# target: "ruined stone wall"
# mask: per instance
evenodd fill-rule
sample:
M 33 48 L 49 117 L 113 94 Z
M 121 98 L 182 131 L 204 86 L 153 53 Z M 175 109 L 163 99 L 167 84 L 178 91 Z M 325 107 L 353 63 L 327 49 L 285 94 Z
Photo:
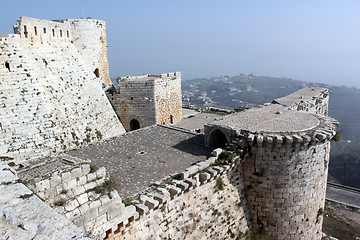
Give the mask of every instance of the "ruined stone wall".
M 143 80 L 140 79 L 136 80 L 129 80 L 131 81 L 121 80 L 119 81 L 120 87 L 120 92 L 118 95 L 116 92 L 110 96 L 108 93 L 108 95 L 111 102 L 126 130 L 130 132 L 130 122 L 133 120 L 137 120 L 141 128 L 144 127 L 156 124 L 156 107 L 154 99 L 154 86 L 154 80 Z
M 182 175 L 183 180 L 165 180 L 139 197 L 140 203 L 128 207 L 134 209 L 134 213 L 125 218 L 111 229 L 107 231 L 106 239 L 194 239 L 200 237 L 204 239 L 234 239 L 237 237 L 243 238 L 251 229 L 248 220 L 246 201 L 243 194 L 243 183 L 239 159 L 228 165 L 211 166 L 215 163 L 216 157 L 211 157 L 207 161 L 201 162 L 188 168 Z
M 105 21 L 101 20 L 93 19 L 68 19 L 63 21 L 71 26 L 72 38 L 72 42 L 76 48 L 80 53 L 84 61 L 96 77 L 100 77 L 104 83 L 108 85 L 112 84 L 109 74 L 108 58 L 107 53 L 106 26 Z
M 110 180 L 106 175 L 106 171 L 104 167 L 98 167 L 86 161 L 80 160 L 65 154 L 59 156 L 42 160 L 33 161 L 30 166 L 18 172 L 19 176 L 24 183 L 38 196 L 42 199 L 57 212 L 73 222 L 77 226 L 87 232 L 90 232 L 95 235 L 100 236 L 104 234 L 108 227 L 108 222 L 117 221 L 117 218 L 122 217 L 125 207 L 121 199 L 116 190 L 109 188 Z
M 156 109 L 157 113 L 157 123 L 159 124 L 170 125 L 178 122 L 182 120 L 182 107 L 181 84 L 181 72 L 173 72 L 175 73 L 161 74 L 161 78 L 155 80 L 155 86 Z
M 330 90 L 325 88 L 315 87 L 306 87 L 296 92 L 284 97 L 274 100 L 273 103 L 282 105 L 288 107 L 289 110 L 299 111 L 306 112 L 328 116 L 328 110 Z
M 34 43 L 43 43 L 41 44 L 50 43 L 70 43 L 72 40 L 72 33 L 70 25 L 68 22 L 56 21 L 43 20 L 34 18 L 25 17 L 21 17 L 18 21 L 17 25 L 14 25 L 14 33 L 19 35 L 22 40 Z
M 59 42 L 55 44 L 51 43 L 43 44 L 36 42 L 23 41 L 18 34 L 0 38 L 0 75 L 1 79 L 0 86 L 0 106 L 1 110 L 0 121 L 0 156 L 14 158 L 16 162 L 24 161 L 30 158 L 48 155 L 52 153 L 118 135 L 125 131 L 115 114 L 102 88 L 100 79 L 95 77 L 93 73 L 82 60 L 82 56 L 72 44 Z
M 15 170 L 6 165 L 0 164 L 0 210 L 2 214 L 0 216 L 0 230 L 2 239 L 76 239 L 89 240 L 89 238 L 84 237 L 85 233 L 62 215 L 58 214 L 55 210 L 45 203 L 22 183 L 16 175 Z
M 328 121 L 324 130 L 318 130 L 312 134 L 276 135 L 248 135 L 249 156 L 244 161 L 242 170 L 244 178 L 246 198 L 251 215 L 253 230 L 259 233 L 260 239 L 322 239 L 322 232 L 323 212 L 325 201 L 326 186 L 330 148 L 330 140 L 335 134 L 336 126 Z

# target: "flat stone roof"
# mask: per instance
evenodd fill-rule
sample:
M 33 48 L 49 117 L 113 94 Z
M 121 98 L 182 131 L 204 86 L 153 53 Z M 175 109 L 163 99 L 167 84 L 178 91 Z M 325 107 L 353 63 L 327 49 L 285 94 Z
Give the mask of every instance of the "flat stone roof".
M 275 102 L 285 106 L 291 106 L 302 101 L 306 102 L 307 101 L 311 100 L 313 97 L 318 96 L 319 96 L 324 92 L 328 91 L 328 89 L 319 87 L 306 87 L 298 91 L 284 97 L 273 100 L 273 102 Z
M 306 131 L 312 129 L 318 126 L 320 122 L 318 118 L 310 114 L 301 112 L 286 110 L 286 107 L 277 104 L 273 104 L 268 106 L 257 108 L 250 109 L 243 112 L 226 116 L 221 120 L 210 123 L 212 125 L 222 125 L 228 127 L 234 128 L 240 130 L 244 130 L 252 132 L 285 133 L 297 132 Z
M 224 116 L 219 115 L 215 114 L 207 113 L 203 113 L 197 112 L 197 114 L 192 115 L 185 119 L 184 119 L 180 122 L 175 124 L 174 126 L 185 129 L 194 131 L 198 129 L 203 130 L 205 124 L 212 122 L 216 120 L 223 119 Z
M 204 142 L 203 135 L 196 134 L 169 127 L 158 125 L 148 127 L 130 132 L 125 135 L 84 147 L 77 150 L 70 151 L 66 154 L 76 157 L 89 160 L 99 166 L 102 166 L 106 168 L 108 175 L 116 177 L 121 185 L 118 189 L 120 195 L 123 199 L 132 196 L 145 190 L 153 183 L 173 174 L 181 172 L 196 162 L 206 160 L 211 153 L 211 149 L 204 147 Z

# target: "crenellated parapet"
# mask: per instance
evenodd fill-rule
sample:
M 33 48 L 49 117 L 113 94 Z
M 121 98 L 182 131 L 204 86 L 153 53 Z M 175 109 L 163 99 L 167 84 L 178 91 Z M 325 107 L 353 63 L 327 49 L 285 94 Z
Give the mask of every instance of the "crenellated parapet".
M 308 113 L 315 109 L 320 109 L 315 105 L 307 111 L 294 111 L 291 106 L 299 106 L 290 96 L 287 107 L 284 100 L 282 106 L 278 103 L 270 104 L 228 116 L 205 126 L 205 144 L 214 147 L 220 143 L 230 146 L 234 149 L 240 148 L 247 152 L 248 156 L 244 160 L 242 167 L 242 175 L 244 179 L 245 193 L 253 230 L 259 235 L 260 239 L 321 239 L 322 219 L 322 214 L 325 202 L 326 186 L 331 140 L 336 134 L 339 123 L 335 120 L 323 114 L 319 115 Z M 318 97 L 306 96 L 307 101 L 317 101 Z M 321 90 L 321 94 L 327 94 L 329 91 Z M 300 94 L 292 94 L 296 97 Z M 317 102 L 321 105 L 322 101 Z

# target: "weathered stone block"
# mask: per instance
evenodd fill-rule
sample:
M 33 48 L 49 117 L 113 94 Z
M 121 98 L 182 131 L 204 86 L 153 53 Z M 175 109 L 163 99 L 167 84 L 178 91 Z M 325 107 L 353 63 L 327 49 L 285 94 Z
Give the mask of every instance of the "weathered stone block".
M 35 187 L 37 192 L 41 192 L 45 191 L 45 190 L 50 188 L 50 181 L 48 179 L 44 179 L 46 180 L 43 180 L 39 182 L 35 183 Z
M 82 170 L 79 166 L 78 168 L 72 169 L 71 172 L 71 177 L 72 179 L 76 179 L 82 176 Z

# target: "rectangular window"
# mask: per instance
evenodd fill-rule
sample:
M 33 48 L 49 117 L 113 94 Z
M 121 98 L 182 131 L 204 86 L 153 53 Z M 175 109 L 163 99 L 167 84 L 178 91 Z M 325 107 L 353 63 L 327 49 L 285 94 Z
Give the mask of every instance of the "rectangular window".
M 24 26 L 24 33 L 26 39 L 28 36 L 27 28 L 28 27 Z
M 54 38 L 55 36 L 55 31 L 56 30 L 52 29 L 52 34 Z
M 69 39 L 69 31 L 67 31 L 67 36 Z
M 35 35 L 37 35 L 37 27 L 35 25 L 34 28 Z
M 62 30 L 60 30 L 60 37 L 62 37 Z
M 45 35 L 46 33 L 46 28 L 43 28 L 43 31 Z

